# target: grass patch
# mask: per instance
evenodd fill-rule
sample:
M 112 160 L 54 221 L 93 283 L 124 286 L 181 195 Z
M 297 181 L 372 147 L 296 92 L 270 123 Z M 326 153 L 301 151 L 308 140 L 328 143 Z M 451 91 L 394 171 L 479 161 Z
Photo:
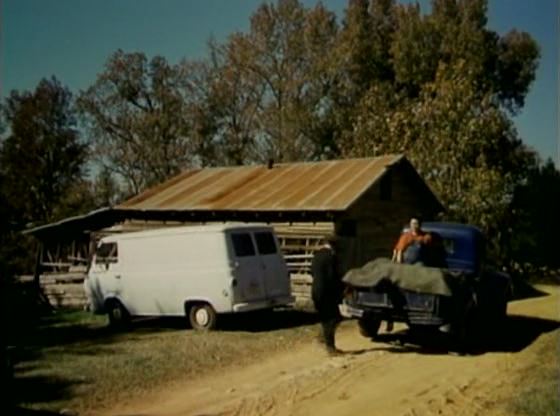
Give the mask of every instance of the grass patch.
M 517 381 L 519 388 L 515 396 L 511 398 L 507 409 L 517 415 L 530 416 L 556 416 L 560 415 L 560 362 L 559 331 L 555 331 L 545 337 L 537 353 L 537 359 L 520 376 Z
M 82 312 L 59 313 L 43 320 L 35 330 L 29 332 L 17 349 L 13 398 L 17 405 L 28 409 L 48 411 L 67 409 L 80 413 L 104 407 L 176 381 L 191 378 L 229 366 L 241 366 L 255 362 L 256 357 L 275 351 L 286 350 L 311 339 L 316 332 L 311 315 L 292 311 L 277 311 L 273 315 L 259 316 L 254 314 L 245 318 L 230 317 L 221 331 L 201 332 L 184 329 L 184 320 L 153 320 L 135 323 L 127 333 L 114 333 L 108 328 L 104 317 L 98 317 Z

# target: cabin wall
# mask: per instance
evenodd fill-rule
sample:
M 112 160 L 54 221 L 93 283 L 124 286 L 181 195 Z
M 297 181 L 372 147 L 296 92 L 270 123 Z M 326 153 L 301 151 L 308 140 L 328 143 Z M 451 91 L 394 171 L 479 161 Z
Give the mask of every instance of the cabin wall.
M 431 219 L 435 214 L 434 208 L 427 206 L 425 197 L 420 190 L 415 188 L 414 182 L 410 181 L 405 170 L 394 168 L 381 181 L 364 193 L 336 223 L 337 234 L 342 235 L 343 247 L 343 267 L 344 271 L 354 267 L 360 267 L 366 263 L 378 257 L 391 257 L 393 248 L 404 225 L 406 225 L 411 217 L 420 215 L 425 219 Z

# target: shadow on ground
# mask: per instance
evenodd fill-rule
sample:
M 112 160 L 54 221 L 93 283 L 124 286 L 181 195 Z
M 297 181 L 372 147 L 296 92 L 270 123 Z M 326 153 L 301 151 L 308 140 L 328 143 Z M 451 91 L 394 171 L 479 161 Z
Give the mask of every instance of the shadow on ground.
M 375 338 L 375 342 L 388 343 L 388 347 L 376 348 L 382 350 L 399 353 L 413 352 L 423 354 L 445 354 L 457 352 L 472 355 L 477 355 L 494 352 L 519 352 L 530 346 L 540 335 L 560 328 L 560 322 L 546 319 L 514 315 L 509 315 L 501 328 L 493 328 L 490 332 L 474 334 L 468 341 L 467 345 L 458 345 L 450 335 L 442 333 L 436 330 L 428 330 L 424 331 L 416 330 L 405 330 L 392 333 L 386 333 L 380 334 Z
M 271 310 L 219 315 L 216 330 L 231 332 L 235 331 L 246 332 L 262 332 L 293 328 L 315 324 L 319 322 L 316 314 L 314 313 L 290 309 Z M 133 334 L 151 333 L 174 330 L 191 330 L 185 317 L 157 317 L 152 318 L 147 318 L 135 319 L 125 330 Z M 110 328 L 106 328 L 109 334 L 111 333 Z
M 72 394 L 71 390 L 73 386 L 82 382 L 74 380 L 64 380 L 52 377 L 38 376 L 31 376 L 23 374 L 13 378 L 10 383 L 8 390 L 3 392 L 5 399 L 5 405 L 8 411 L 2 414 L 30 416 L 54 415 L 58 413 L 30 409 L 26 407 L 36 404 L 43 404 L 59 400 L 70 398 Z
M 248 313 L 227 315 L 223 316 L 218 329 L 225 331 L 237 331 L 260 332 L 265 332 L 311 325 L 315 324 L 319 322 L 317 314 L 313 313 L 288 309 L 287 310 L 267 311 L 259 311 Z
M 526 280 L 519 277 L 512 277 L 512 295 L 511 300 L 519 300 L 531 298 L 542 297 L 547 296 L 550 294 L 536 288 L 530 283 Z
M 36 410 L 28 409 L 20 407 L 15 407 L 17 408 L 13 408 L 9 409 L 9 413 L 8 414 L 12 416 L 60 416 L 60 413 L 48 411 L 40 410 Z

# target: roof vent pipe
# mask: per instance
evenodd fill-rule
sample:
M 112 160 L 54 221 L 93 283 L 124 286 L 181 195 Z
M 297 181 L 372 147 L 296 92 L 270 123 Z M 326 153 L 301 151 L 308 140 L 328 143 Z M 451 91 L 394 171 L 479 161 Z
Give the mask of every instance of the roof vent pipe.
M 268 169 L 272 169 L 274 165 L 274 161 L 271 157 L 268 161 L 268 166 L 267 164 Z

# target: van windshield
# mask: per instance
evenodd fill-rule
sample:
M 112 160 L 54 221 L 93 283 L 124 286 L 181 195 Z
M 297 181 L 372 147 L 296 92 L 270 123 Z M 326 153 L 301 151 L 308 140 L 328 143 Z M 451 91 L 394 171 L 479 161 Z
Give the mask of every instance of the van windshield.
M 105 263 L 103 264 L 112 263 L 117 263 L 118 259 L 118 250 L 117 243 L 103 243 L 96 249 L 96 263 Z

